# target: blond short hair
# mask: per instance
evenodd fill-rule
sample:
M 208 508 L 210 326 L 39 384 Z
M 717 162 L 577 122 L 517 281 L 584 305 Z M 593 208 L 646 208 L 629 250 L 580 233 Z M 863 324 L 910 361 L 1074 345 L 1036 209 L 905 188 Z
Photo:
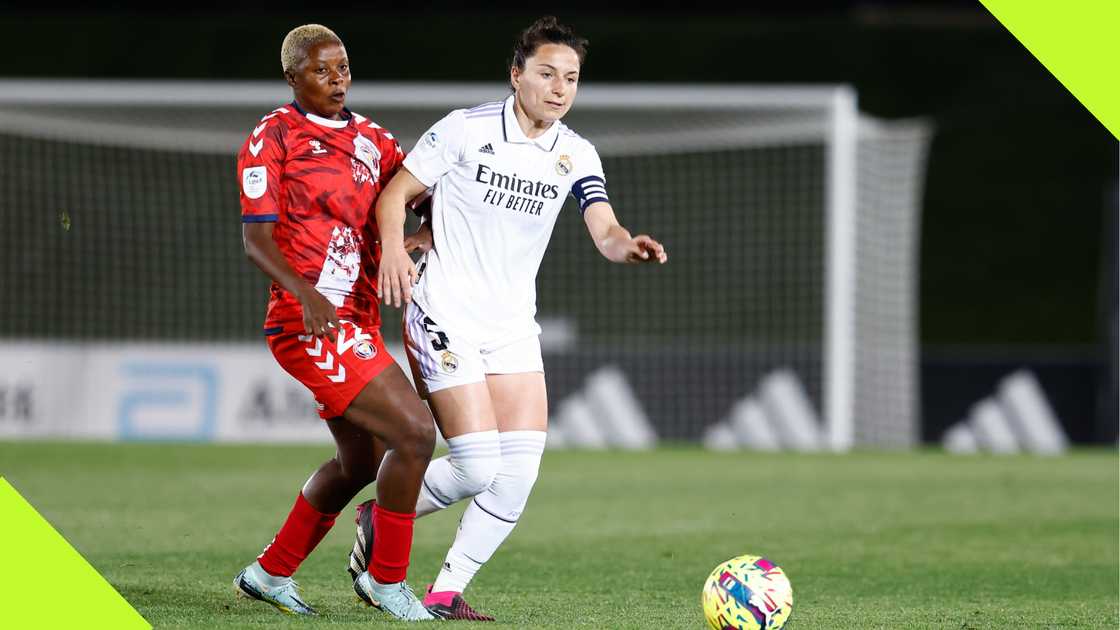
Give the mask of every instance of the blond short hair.
M 307 57 L 307 52 L 313 46 L 325 42 L 335 42 L 342 46 L 342 41 L 331 29 L 319 24 L 305 24 L 292 29 L 284 38 L 281 49 L 281 60 L 283 72 L 295 71 Z

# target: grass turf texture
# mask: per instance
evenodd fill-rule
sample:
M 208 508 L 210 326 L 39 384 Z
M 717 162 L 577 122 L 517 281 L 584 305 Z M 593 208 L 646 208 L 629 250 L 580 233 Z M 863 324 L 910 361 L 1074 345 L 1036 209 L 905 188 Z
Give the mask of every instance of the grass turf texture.
M 788 628 L 1116 628 L 1118 624 L 1118 458 L 1114 451 L 1081 452 L 1068 457 L 953 457 L 938 453 L 826 455 L 716 454 L 683 447 L 644 453 L 546 452 L 540 480 L 517 530 L 477 577 L 469 592 L 471 604 L 500 618 L 491 628 L 703 628 L 700 587 L 715 564 L 742 553 L 764 554 L 784 567 L 794 584 L 795 608 Z M 0 443 L 0 471 L 155 627 L 400 627 L 377 611 L 359 606 L 344 569 L 353 536 L 351 507 L 297 575 L 308 599 L 323 615 L 317 619 L 286 618 L 263 603 L 234 600 L 231 579 L 271 539 L 308 473 L 331 452 L 330 448 L 128 444 Z M 434 578 L 455 529 L 462 505 L 418 521 L 409 581 L 419 590 Z

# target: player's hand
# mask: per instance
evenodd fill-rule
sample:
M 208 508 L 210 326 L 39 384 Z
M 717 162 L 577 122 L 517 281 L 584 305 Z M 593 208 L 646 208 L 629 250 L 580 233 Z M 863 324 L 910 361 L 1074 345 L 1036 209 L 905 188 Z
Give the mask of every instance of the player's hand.
M 632 238 L 627 245 L 625 263 L 649 263 L 656 262 L 663 265 L 668 260 L 668 256 L 662 244 L 655 240 L 651 237 L 643 234 Z
M 405 251 L 410 254 L 414 252 L 418 252 L 424 254 L 431 250 L 434 245 L 434 240 L 431 228 L 429 223 L 423 222 L 415 233 L 410 235 L 405 238 L 403 243 Z
M 320 337 L 325 337 L 334 342 L 337 332 L 342 327 L 334 306 L 321 293 L 311 287 L 299 297 L 302 308 L 305 333 Z
M 411 300 L 412 287 L 418 279 L 416 267 L 403 246 L 383 249 L 378 274 L 378 294 L 385 304 L 399 308 L 402 303 L 408 304 Z

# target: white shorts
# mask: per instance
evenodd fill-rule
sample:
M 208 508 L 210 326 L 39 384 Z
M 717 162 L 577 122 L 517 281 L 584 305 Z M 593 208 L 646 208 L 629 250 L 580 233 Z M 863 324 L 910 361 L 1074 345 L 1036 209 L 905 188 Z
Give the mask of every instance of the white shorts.
M 538 335 L 516 338 L 482 346 L 477 345 L 456 334 L 454 327 L 432 321 L 413 300 L 404 311 L 404 344 L 418 392 L 425 398 L 432 392 L 460 385 L 483 382 L 487 374 L 509 374 L 531 372 L 543 372 L 543 362 Z

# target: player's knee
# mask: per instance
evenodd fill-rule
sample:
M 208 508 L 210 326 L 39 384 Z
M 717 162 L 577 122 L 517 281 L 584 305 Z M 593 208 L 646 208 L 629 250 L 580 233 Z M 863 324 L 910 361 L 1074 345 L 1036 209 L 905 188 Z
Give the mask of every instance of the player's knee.
M 435 442 L 435 428 L 430 416 L 423 414 L 410 419 L 402 429 L 397 441 L 393 447 L 399 456 L 411 459 L 418 459 L 429 460 L 434 450 Z
M 486 490 L 492 483 L 500 469 L 502 462 L 498 431 L 494 430 L 486 430 L 458 435 L 447 440 L 449 450 L 446 482 L 442 485 L 446 496 L 454 500 L 458 500 L 476 495 Z
M 504 462 L 502 473 L 502 483 L 495 486 L 495 491 L 501 494 L 505 494 L 514 499 L 527 499 L 539 475 L 539 457 L 522 457 L 518 458 L 506 458 L 511 461 Z
M 491 486 L 501 467 L 502 461 L 500 455 L 495 454 L 490 456 L 464 457 L 451 457 L 452 470 L 457 482 L 458 489 L 461 493 L 463 498 L 476 495 L 484 491 Z
M 349 486 L 359 489 L 363 488 L 374 481 L 376 476 L 377 470 L 372 459 L 366 459 L 362 458 L 357 461 L 340 460 L 340 468 L 343 479 Z
M 497 480 L 491 488 L 490 492 L 503 498 L 507 503 L 523 507 L 538 477 L 540 464 L 546 441 L 546 433 L 537 431 L 512 431 L 501 434 L 502 465 Z
M 525 508 L 538 475 L 539 456 L 520 456 L 504 457 L 501 470 L 485 493 L 480 504 L 486 510 L 500 518 L 511 521 L 517 521 Z

